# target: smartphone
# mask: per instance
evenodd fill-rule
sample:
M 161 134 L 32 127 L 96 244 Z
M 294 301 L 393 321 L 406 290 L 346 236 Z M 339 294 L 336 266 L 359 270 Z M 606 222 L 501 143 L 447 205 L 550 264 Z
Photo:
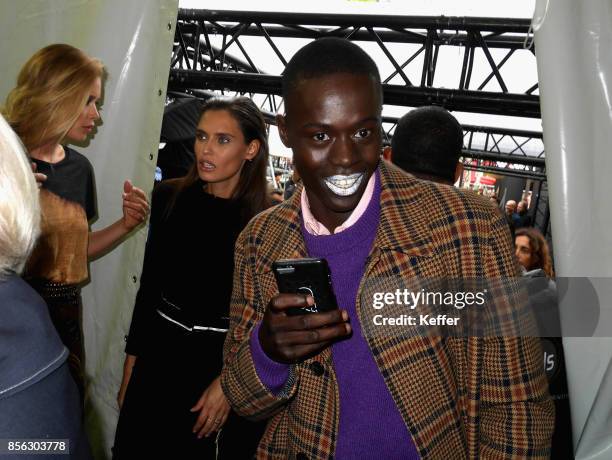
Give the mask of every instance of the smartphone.
M 321 258 L 305 258 L 301 259 L 286 259 L 275 261 L 272 266 L 278 287 L 280 293 L 297 293 L 311 295 L 314 299 L 314 304 L 306 308 L 294 308 L 287 310 L 287 315 L 297 315 L 329 311 L 338 308 L 336 298 L 332 287 L 330 270 L 327 261 Z

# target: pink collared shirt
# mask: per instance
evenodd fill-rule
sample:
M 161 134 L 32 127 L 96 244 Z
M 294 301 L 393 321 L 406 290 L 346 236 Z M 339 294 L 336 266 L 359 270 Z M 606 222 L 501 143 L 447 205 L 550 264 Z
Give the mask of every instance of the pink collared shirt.
M 373 195 L 375 184 L 375 179 L 376 171 L 374 171 L 370 177 L 365 190 L 357 206 L 345 222 L 333 230 L 333 234 L 339 233 L 349 228 L 360 218 L 367 208 Z M 329 230 L 314 217 L 310 210 L 306 189 L 304 188 L 301 195 L 301 206 L 305 229 L 311 234 L 317 236 L 322 235 L 330 235 Z

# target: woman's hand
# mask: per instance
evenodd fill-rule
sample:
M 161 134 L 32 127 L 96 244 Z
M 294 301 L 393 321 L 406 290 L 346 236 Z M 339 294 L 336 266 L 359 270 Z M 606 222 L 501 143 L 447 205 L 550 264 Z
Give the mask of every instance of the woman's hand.
M 149 213 L 149 205 L 148 200 L 144 191 L 137 187 L 134 187 L 130 181 L 126 180 L 124 183 L 123 204 L 123 222 L 126 228 L 130 231 L 135 227 L 145 221 Z
M 39 188 L 41 188 L 43 183 L 43 182 L 47 180 L 47 176 L 45 174 L 37 172 L 37 164 L 33 162 L 31 162 L 31 167 L 36 181 Z
M 220 377 L 217 377 L 204 392 L 194 407 L 190 409 L 192 412 L 201 411 L 193 428 L 193 433 L 197 433 L 197 438 L 207 437 L 214 432 L 219 430 L 223 426 L 227 419 L 230 411 L 230 406 L 222 390 L 220 383 Z
M 132 185 L 130 181 L 124 181 L 123 204 L 123 217 L 101 230 L 90 232 L 88 251 L 88 258 L 91 260 L 99 257 L 105 254 L 111 250 L 122 241 L 124 237 L 136 227 L 146 220 L 149 212 L 149 204 L 146 196 L 143 190 Z
M 123 376 L 119 391 L 117 397 L 117 401 L 119 409 L 121 410 L 125 396 L 126 391 L 131 378 L 133 367 L 137 358 L 135 355 L 126 354 L 124 363 Z

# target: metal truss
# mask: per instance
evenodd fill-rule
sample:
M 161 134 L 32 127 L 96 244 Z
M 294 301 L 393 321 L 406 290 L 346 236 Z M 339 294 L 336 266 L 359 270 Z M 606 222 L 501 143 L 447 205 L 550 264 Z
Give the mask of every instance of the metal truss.
M 533 118 L 540 118 L 540 109 L 534 45 L 529 32 L 530 21 L 522 19 L 348 15 L 327 15 L 296 13 L 248 12 L 179 9 L 168 84 L 168 91 L 208 98 L 213 91 L 232 94 L 248 94 L 261 108 L 267 123 L 276 124 L 275 115 L 282 110 L 281 74 L 292 53 L 308 41 L 327 36 L 343 37 L 358 43 L 374 58 L 381 72 L 385 106 L 416 107 L 434 104 L 454 111 Z M 463 125 L 464 135 L 463 161 L 465 169 L 533 180 L 536 185 L 536 223 L 546 234 L 549 230 L 548 201 L 542 133 L 482 126 Z M 383 129 L 386 142 L 390 142 L 399 119 L 383 115 Z
M 212 90 L 249 95 L 258 101 L 269 123 L 275 124 L 274 116 L 282 107 L 280 74 L 290 57 L 285 39 L 301 40 L 300 46 L 307 41 L 327 36 L 344 37 L 357 42 L 372 54 L 378 52 L 377 64 L 381 70 L 385 104 L 412 107 L 435 104 L 456 111 L 538 118 L 540 114 L 537 75 L 529 82 L 511 82 L 505 72 L 514 59 L 535 69 L 535 51 L 529 35 L 530 20 L 487 18 L 325 15 L 298 13 L 248 12 L 180 9 L 178 15 L 169 81 L 169 90 L 191 93 L 200 97 L 205 96 Z M 544 180 L 544 149 L 541 133 L 489 127 L 464 125 L 464 156 L 465 167 L 508 175 Z M 384 116 L 383 123 L 386 141 L 390 142 L 398 118 Z M 456 76 L 449 78 L 448 66 L 442 62 L 450 56 Z M 277 67 L 270 72 L 266 72 L 271 57 Z M 260 62 L 264 51 L 268 51 L 268 62 Z M 445 77 L 441 78 L 441 69 L 445 69 Z
M 325 15 L 297 13 L 247 12 L 180 9 L 178 16 L 169 84 L 171 89 L 178 90 L 193 88 L 260 93 L 275 96 L 281 95 L 280 72 L 265 72 L 264 64 L 255 62 L 263 47 L 274 54 L 278 65 L 284 66 L 290 57 L 277 38 L 311 40 L 326 36 L 336 36 L 348 38 L 379 54 L 382 59 L 376 59 L 381 69 L 386 104 L 415 107 L 432 104 L 442 105 L 450 110 L 529 117 L 540 117 L 537 76 L 531 82 L 515 84 L 505 72 L 518 57 L 518 66 L 530 59 L 535 64 L 534 47 L 528 36 L 529 20 L 517 19 L 348 15 Z M 456 62 L 450 64 L 457 70 L 455 77 L 438 71 L 446 60 L 457 61 L 457 51 L 462 54 L 459 73 Z M 256 39 L 255 53 L 247 51 L 246 41 Z
M 544 153 L 544 147 L 542 139 L 542 133 L 527 131 L 463 125 L 464 137 L 463 161 L 466 169 L 470 168 L 482 171 L 542 181 L 546 181 Z

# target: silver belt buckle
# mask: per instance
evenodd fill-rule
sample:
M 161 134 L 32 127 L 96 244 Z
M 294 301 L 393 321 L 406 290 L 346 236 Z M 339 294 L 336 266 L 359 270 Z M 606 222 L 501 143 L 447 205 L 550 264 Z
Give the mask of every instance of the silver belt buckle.
M 225 333 L 229 330 L 226 328 L 222 328 L 210 326 L 198 325 L 188 325 L 176 319 L 171 317 L 168 313 L 160 310 L 160 308 L 156 308 L 157 312 L 161 317 L 174 324 L 190 332 L 197 331 L 202 331 L 222 333 Z M 180 312 L 181 308 L 173 304 L 166 299 L 162 295 L 162 299 L 165 304 L 176 309 Z

